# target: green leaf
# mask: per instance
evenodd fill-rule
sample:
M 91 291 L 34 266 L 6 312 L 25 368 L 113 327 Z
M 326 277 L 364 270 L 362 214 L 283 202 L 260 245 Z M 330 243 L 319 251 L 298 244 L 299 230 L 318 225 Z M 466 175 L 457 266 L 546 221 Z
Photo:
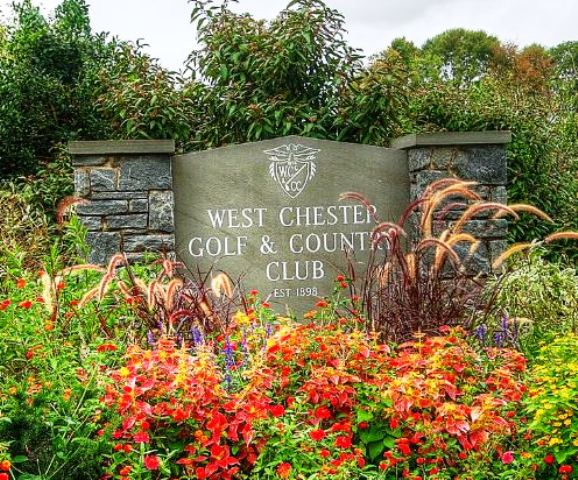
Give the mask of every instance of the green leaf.
M 373 413 L 365 410 L 358 410 L 356 415 L 356 419 L 357 423 L 366 422 L 370 422 L 374 417 Z
M 395 446 L 395 442 L 396 438 L 389 436 L 387 436 L 383 441 L 384 446 L 388 448 L 389 449 L 393 449 Z
M 365 430 L 360 432 L 360 437 L 364 444 L 368 444 L 374 442 L 383 440 L 387 433 L 383 430 L 369 429 L 371 430 Z
M 378 441 L 379 442 L 373 442 L 367 445 L 367 450 L 370 460 L 374 461 L 382 456 L 382 455 L 384 451 L 384 446 L 382 442 Z

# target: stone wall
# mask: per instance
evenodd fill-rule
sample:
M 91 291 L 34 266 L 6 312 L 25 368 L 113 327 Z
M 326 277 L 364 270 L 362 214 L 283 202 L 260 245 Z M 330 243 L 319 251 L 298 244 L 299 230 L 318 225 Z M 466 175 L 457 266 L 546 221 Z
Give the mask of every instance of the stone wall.
M 479 183 L 474 189 L 484 201 L 507 204 L 507 168 L 506 145 L 511 139 L 511 132 L 466 132 L 462 133 L 445 133 L 410 135 L 397 139 L 392 143 L 392 147 L 407 150 L 410 181 L 410 196 L 412 201 L 420 197 L 429 184 L 441 178 L 454 177 Z M 470 234 L 483 241 L 475 254 L 468 259 L 467 268 L 472 274 L 490 272 L 492 262 L 505 248 L 509 222 L 505 219 L 490 219 L 487 211 L 469 221 L 463 231 Z M 438 234 L 447 228 L 463 214 L 463 207 L 444 212 L 444 219 L 434 222 L 434 232 Z M 460 250 L 459 244 L 456 250 Z
M 131 259 L 140 259 L 145 251 L 159 251 L 171 254 L 174 250 L 174 225 L 171 159 L 175 149 L 173 141 L 105 141 L 101 142 L 74 142 L 68 147 L 73 159 L 75 195 L 85 200 L 77 209 L 77 213 L 89 232 L 87 240 L 91 248 L 90 263 L 103 264 L 114 254 L 123 251 Z
M 76 209 L 80 218 L 89 231 L 88 242 L 91 248 L 90 262 L 102 264 L 117 252 L 125 252 L 129 258 L 139 259 L 145 251 L 173 253 L 175 248 L 173 183 L 170 158 L 174 155 L 174 141 L 105 141 L 101 142 L 72 142 L 69 148 L 73 160 L 76 195 L 87 202 Z M 430 183 L 441 178 L 452 176 L 478 182 L 477 191 L 484 200 L 506 204 L 507 166 L 505 148 L 511 137 L 510 132 L 465 132 L 410 135 L 394 140 L 392 148 L 407 151 L 408 173 L 410 180 L 410 196 L 412 200 L 418 198 Z M 492 220 L 486 214 L 473 218 L 464 230 L 482 240 L 482 245 L 467 265 L 472 273 L 489 272 L 493 261 L 505 247 L 508 225 L 505 219 Z M 460 216 L 461 210 L 451 211 L 434 225 L 436 231 L 441 232 Z

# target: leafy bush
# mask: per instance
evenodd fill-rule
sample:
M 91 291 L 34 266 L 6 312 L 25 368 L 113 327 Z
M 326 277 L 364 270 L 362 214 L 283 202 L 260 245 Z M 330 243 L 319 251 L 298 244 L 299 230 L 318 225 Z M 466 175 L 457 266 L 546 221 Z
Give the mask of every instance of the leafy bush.
M 126 328 L 124 324 L 116 329 L 123 316 L 123 309 L 117 308 L 112 312 L 104 304 L 97 308 L 78 310 L 78 303 L 95 275 L 90 269 L 60 268 L 57 259 L 49 259 L 47 273 L 27 273 L 16 264 L 6 265 L 0 295 L 0 375 L 3 379 L 0 394 L 0 443 L 7 442 L 14 460 L 13 473 L 19 478 L 85 479 L 98 477 L 101 470 L 101 457 L 104 445 L 97 434 L 103 412 L 98 399 L 102 392 L 100 377 L 102 369 L 114 365 L 115 355 L 102 353 L 117 348 L 122 353 L 122 340 Z
M 563 479 L 574 478 L 578 469 L 578 424 L 575 417 L 578 386 L 578 337 L 572 333 L 558 336 L 549 344 L 541 348 L 534 366 L 530 371 L 529 394 L 525 401 L 525 412 L 528 416 L 527 430 L 532 439 L 532 455 L 529 461 L 536 471 L 537 478 L 559 478 Z
M 109 471 L 114 478 L 140 478 L 148 471 L 159 471 L 164 475 L 183 475 L 187 478 L 236 478 L 244 472 L 251 478 L 298 478 L 303 475 L 326 478 L 348 478 L 386 471 L 415 478 L 420 475 L 452 475 L 468 472 L 470 458 L 499 459 L 515 429 L 513 419 L 523 391 L 520 379 L 525 365 L 523 357 L 516 352 L 495 350 L 480 356 L 467 345 L 460 331 L 449 331 L 446 336 L 414 341 L 392 350 L 360 333 L 347 333 L 335 327 L 287 324 L 267 338 L 267 329 L 256 320 L 225 338 L 206 338 L 204 343 L 177 348 L 172 341 L 160 340 L 152 351 L 132 348 L 120 369 L 113 372 L 104 403 L 116 413 L 107 430 L 114 451 Z M 241 382 L 232 390 L 228 387 L 227 375 L 235 375 Z
M 526 258 L 516 260 L 501 277 L 490 280 L 486 288 L 486 295 L 488 302 L 487 313 L 481 324 L 495 335 L 500 332 L 505 333 L 515 328 L 519 330 L 517 336 L 518 344 L 527 352 L 535 351 L 541 342 L 548 342 L 558 336 L 570 332 L 575 332 L 578 327 L 578 276 L 575 269 L 556 263 L 545 260 L 541 249 L 532 249 Z M 490 322 L 490 318 L 499 318 L 504 311 L 511 319 L 509 328 Z
M 0 259 L 5 263 L 8 258 L 16 259 L 20 266 L 31 266 L 38 263 L 38 261 L 48 249 L 51 243 L 50 234 L 53 229 L 47 216 L 40 210 L 33 207 L 29 197 L 12 189 L 0 190 L 0 210 L 2 214 L 0 218 Z M 0 280 L 6 275 L 6 265 L 0 265 Z

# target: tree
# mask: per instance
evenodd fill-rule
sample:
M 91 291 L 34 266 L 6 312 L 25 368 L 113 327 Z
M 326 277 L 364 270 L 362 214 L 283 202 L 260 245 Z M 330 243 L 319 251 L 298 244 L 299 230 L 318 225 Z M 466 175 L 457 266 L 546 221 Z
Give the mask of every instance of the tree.
M 422 53 L 436 57 L 440 60 L 440 73 L 442 77 L 449 79 L 461 86 L 467 86 L 473 81 L 480 78 L 486 71 L 494 53 L 495 48 L 499 46 L 499 39 L 482 31 L 473 31 L 460 28 L 446 31 L 426 41 L 422 48 Z

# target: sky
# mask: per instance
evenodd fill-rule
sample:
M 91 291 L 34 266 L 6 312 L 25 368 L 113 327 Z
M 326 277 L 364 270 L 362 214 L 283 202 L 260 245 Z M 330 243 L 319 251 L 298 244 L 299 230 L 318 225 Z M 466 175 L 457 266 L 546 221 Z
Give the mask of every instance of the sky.
M 578 40 L 578 0 L 326 0 L 327 4 L 344 15 L 348 32 L 347 38 L 350 45 L 362 49 L 366 56 L 380 52 L 395 38 L 404 36 L 418 45 L 435 35 L 451 28 L 461 27 L 476 30 L 483 30 L 496 36 L 501 40 L 524 46 L 535 42 L 548 47 L 565 41 Z M 141 38 L 148 46 L 146 51 L 154 57 L 158 58 L 163 66 L 172 70 L 180 70 L 189 53 L 196 45 L 195 30 L 190 21 L 191 4 L 186 0 L 88 0 L 92 24 L 94 31 L 105 31 L 122 39 L 135 41 Z M 286 6 L 289 0 L 241 0 L 231 8 L 238 12 L 247 12 L 258 18 L 271 19 Z M 61 0 L 32 0 L 50 13 Z M 7 14 L 11 0 L 0 0 L 0 14 Z

